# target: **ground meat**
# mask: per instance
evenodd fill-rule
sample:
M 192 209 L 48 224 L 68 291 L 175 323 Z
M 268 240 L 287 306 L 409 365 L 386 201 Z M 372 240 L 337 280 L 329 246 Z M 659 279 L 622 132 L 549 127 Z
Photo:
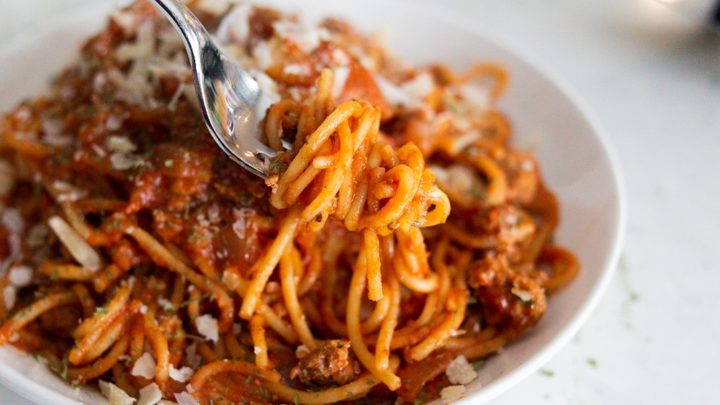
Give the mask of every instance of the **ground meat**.
M 472 222 L 468 228 L 471 229 L 478 229 L 481 234 L 494 238 L 495 242 L 493 248 L 496 251 L 505 254 L 507 258 L 511 259 L 511 262 L 519 258 L 519 247 L 530 238 L 535 230 L 535 224 L 527 213 L 518 207 L 507 204 L 488 208 L 482 210 L 472 217 Z
M 542 286 L 546 274 L 532 269 L 525 271 L 513 269 L 504 255 L 488 254 L 484 258 L 472 263 L 468 273 L 468 283 L 474 290 L 474 294 L 482 308 L 484 319 L 487 324 L 493 326 L 498 326 L 516 336 L 535 325 L 545 312 L 547 306 L 545 293 Z
M 500 163 L 506 171 L 508 178 L 508 190 L 507 195 L 508 201 L 514 204 L 527 204 L 532 201 L 537 191 L 540 181 L 538 165 L 536 160 L 531 154 L 527 153 L 512 151 L 514 152 L 506 152 Z
M 361 372 L 360 364 L 355 358 L 351 351 L 349 341 L 341 340 L 326 340 L 319 343 L 318 347 L 308 353 L 308 354 L 301 358 L 296 367 L 292 369 L 290 374 L 291 378 L 297 378 L 305 384 L 318 386 L 322 387 L 346 384 L 355 380 Z

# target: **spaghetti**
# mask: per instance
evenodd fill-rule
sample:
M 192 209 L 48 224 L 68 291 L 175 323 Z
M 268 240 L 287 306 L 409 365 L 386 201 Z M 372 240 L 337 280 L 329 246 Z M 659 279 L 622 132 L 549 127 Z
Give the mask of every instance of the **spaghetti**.
M 271 175 L 264 181 L 245 173 L 215 148 L 198 114 L 187 63 L 174 33 L 146 2 L 140 1 L 112 15 L 107 27 L 84 45 L 79 62 L 59 75 L 46 95 L 22 103 L 3 117 L 0 142 L 0 242 L 1 344 L 10 344 L 46 358 L 51 369 L 74 385 L 98 382 L 112 403 L 120 396 L 164 398 L 182 403 L 331 403 L 364 398 L 379 402 L 430 400 L 442 395 L 446 386 L 470 381 L 467 361 L 488 357 L 535 325 L 546 310 L 546 295 L 571 282 L 580 267 L 574 255 L 551 241 L 558 219 L 558 203 L 542 182 L 535 158 L 510 147 L 511 125 L 494 104 L 507 87 L 508 73 L 500 66 L 486 62 L 459 74 L 444 66 L 404 67 L 376 42 L 334 18 L 314 23 L 273 10 L 242 4 L 210 8 L 203 1 L 189 2 L 229 53 L 250 72 L 274 101 L 260 129 L 279 156 L 267 164 Z

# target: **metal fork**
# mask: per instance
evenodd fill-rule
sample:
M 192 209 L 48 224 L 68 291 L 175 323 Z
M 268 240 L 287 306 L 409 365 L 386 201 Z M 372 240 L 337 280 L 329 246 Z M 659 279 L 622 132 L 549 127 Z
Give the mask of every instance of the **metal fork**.
M 254 174 L 263 178 L 268 177 L 267 159 L 276 156 L 277 152 L 270 148 L 262 142 L 260 124 L 271 102 L 253 78 L 219 49 L 215 44 L 202 24 L 185 5 L 176 0 L 153 0 L 154 4 L 170 21 L 181 37 L 188 54 L 194 78 L 194 83 L 202 115 L 211 135 L 221 149 L 233 160 Z

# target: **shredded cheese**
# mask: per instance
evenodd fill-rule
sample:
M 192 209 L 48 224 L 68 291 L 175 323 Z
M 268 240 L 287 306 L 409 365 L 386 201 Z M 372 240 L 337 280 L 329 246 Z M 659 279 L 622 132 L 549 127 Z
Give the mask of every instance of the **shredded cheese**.
M 277 21 L 273 24 L 273 29 L 277 35 L 294 43 L 304 52 L 310 54 L 323 41 L 331 39 L 331 34 L 326 28 L 318 26 L 317 24 L 307 19 L 302 16 L 298 16 L 296 20 L 290 19 L 284 19 Z
M 332 69 L 333 71 L 333 85 L 331 91 L 332 97 L 335 99 L 339 98 L 344 88 L 348 77 L 351 70 L 346 66 L 340 66 Z
M 310 352 L 309 348 L 303 344 L 300 344 L 296 349 L 295 353 L 297 358 L 301 359 L 308 355 Z
M 188 393 L 186 392 L 182 392 L 174 395 L 178 405 L 200 405 L 200 403 L 192 396 Z
M 246 42 L 249 35 L 249 26 L 248 21 L 252 11 L 252 6 L 246 2 L 235 6 L 221 21 L 216 32 L 216 36 L 222 44 L 230 42 L 244 45 Z
M 200 316 L 195 319 L 195 325 L 198 332 L 207 340 L 215 342 L 219 341 L 219 333 L 218 324 L 217 320 L 210 315 L 205 314 Z
M 140 357 L 136 360 L 131 371 L 131 375 L 143 377 L 147 379 L 151 379 L 154 378 L 156 370 L 156 365 L 155 361 L 151 355 L 146 352 Z
M 227 0 L 201 0 L 196 2 L 195 7 L 199 10 L 215 16 L 218 16 L 222 14 L 229 8 L 230 4 Z
M 123 390 L 114 384 L 106 381 L 100 380 L 99 383 L 99 387 L 101 392 L 105 397 L 111 405 L 132 405 L 135 401 L 135 399 L 129 395 Z
M 102 267 L 102 261 L 98 253 L 69 225 L 61 217 L 53 216 L 48 221 L 49 226 L 68 250 L 75 260 L 85 268 L 89 270 L 96 271 Z
M 487 88 L 474 83 L 466 83 L 460 87 L 459 92 L 467 106 L 474 112 L 482 112 L 487 110 L 490 104 L 490 94 Z
M 56 195 L 57 200 L 61 202 L 69 201 L 71 202 L 76 201 L 83 198 L 87 196 L 87 191 L 80 188 L 70 183 L 59 180 L 55 180 L 51 186 Z
M 511 288 L 511 293 L 517 297 L 522 301 L 525 302 L 529 302 L 532 300 L 533 296 L 531 292 L 515 287 Z
M 461 384 L 463 385 L 468 384 L 476 378 L 477 374 L 473 367 L 468 362 L 464 355 L 460 355 L 450 362 L 446 370 L 446 374 L 450 382 L 454 384 Z
M 252 50 L 252 55 L 258 69 L 264 70 L 273 65 L 274 59 L 272 50 L 266 41 L 261 41 L 256 44 Z
M 169 373 L 170 378 L 179 382 L 183 383 L 187 382 L 191 378 L 194 373 L 193 369 L 189 367 L 182 367 L 178 369 L 171 365 Z
M 3 287 L 3 303 L 6 310 L 10 310 L 14 307 L 16 300 L 16 287 L 11 285 Z
M 140 395 L 138 400 L 137 405 L 154 405 L 158 403 L 162 398 L 162 393 L 156 383 L 152 383 L 140 389 L 139 393 Z
M 466 390 L 464 385 L 452 385 L 444 388 L 440 391 L 441 398 L 445 404 L 447 404 L 458 400 L 462 398 Z
M 27 266 L 21 265 L 14 266 L 9 270 L 8 278 L 11 284 L 17 287 L 24 287 L 30 284 L 32 280 L 33 276 L 33 272 L 31 268 Z

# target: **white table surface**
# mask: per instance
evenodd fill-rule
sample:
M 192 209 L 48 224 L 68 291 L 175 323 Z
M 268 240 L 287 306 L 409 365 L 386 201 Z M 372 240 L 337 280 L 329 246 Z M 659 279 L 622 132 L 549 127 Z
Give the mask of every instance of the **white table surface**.
M 694 24 L 652 0 L 452 0 L 445 3 L 499 35 L 505 43 L 541 67 L 569 83 L 596 114 L 619 152 L 627 186 L 630 215 L 621 267 L 596 311 L 581 332 L 540 371 L 497 399 L 492 405 L 531 404 L 720 404 L 720 322 L 718 293 L 720 281 L 720 158 L 720 36 L 700 30 Z M 4 23 L 0 24 L 0 39 L 12 34 L 20 28 L 42 23 L 42 18 L 73 6 L 86 4 L 91 0 L 0 0 Z M 30 404 L 7 389 L 0 387 L 0 404 Z

